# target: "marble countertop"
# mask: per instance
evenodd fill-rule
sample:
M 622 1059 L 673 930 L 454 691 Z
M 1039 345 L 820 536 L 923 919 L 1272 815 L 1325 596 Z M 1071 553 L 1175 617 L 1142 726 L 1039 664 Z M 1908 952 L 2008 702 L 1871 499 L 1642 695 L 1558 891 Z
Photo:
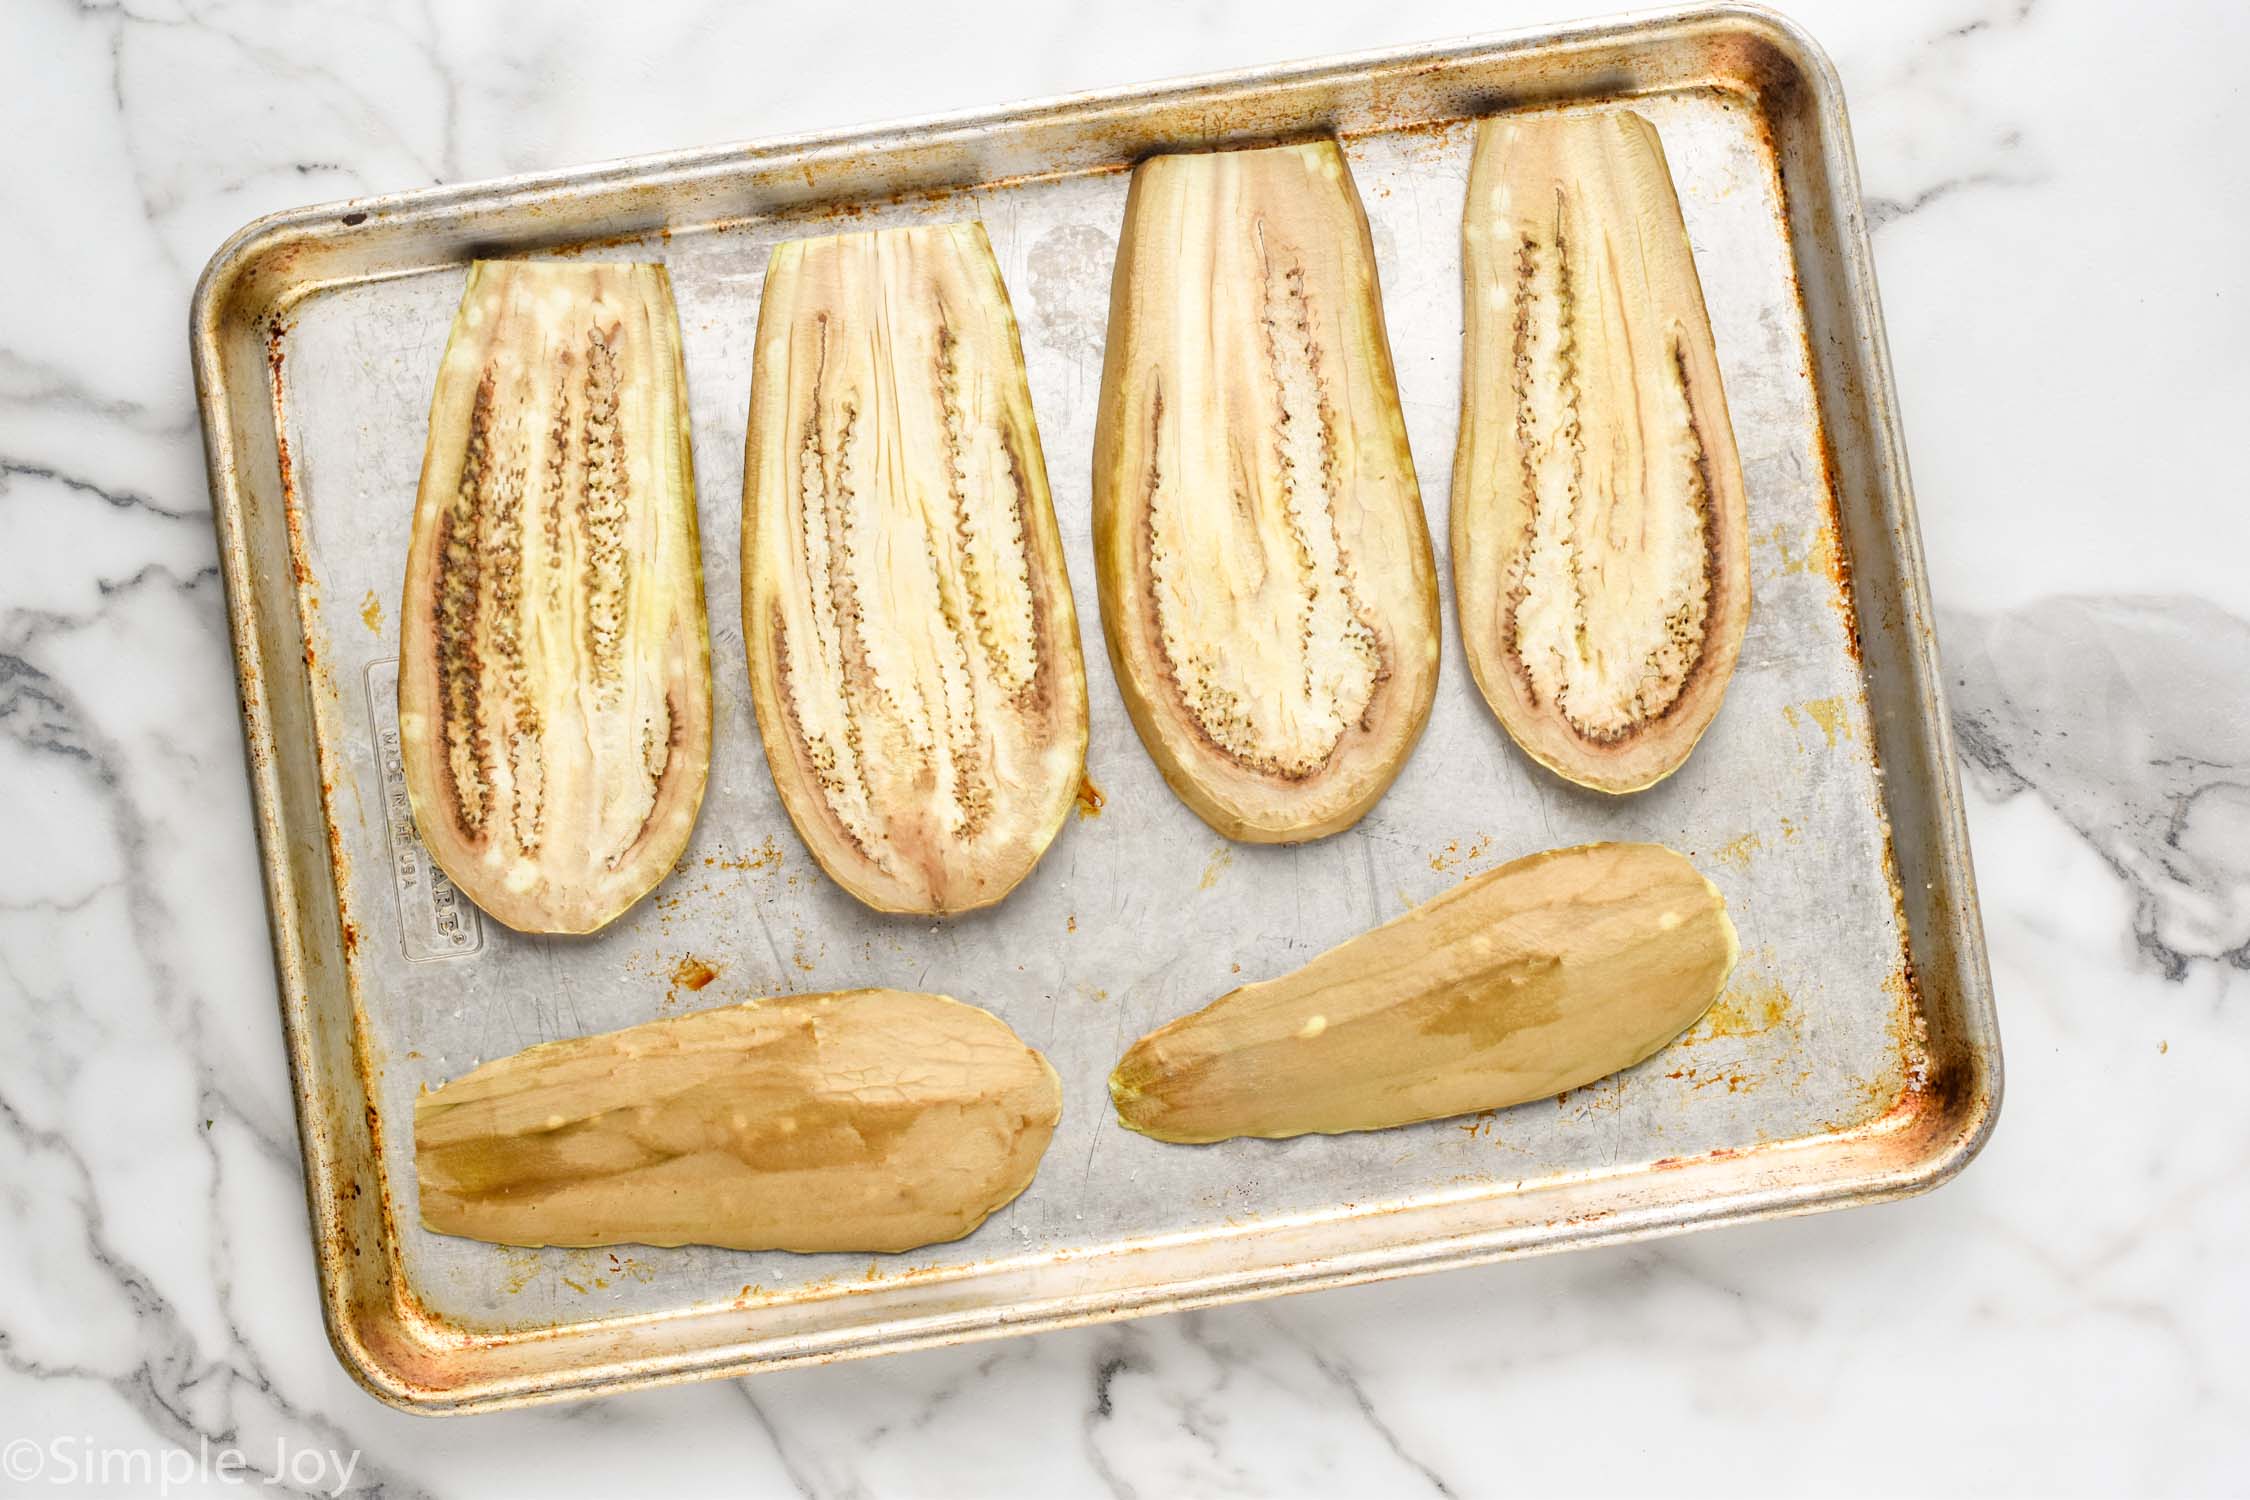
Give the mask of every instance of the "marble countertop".
M 1286 7 L 1148 0 L 1095 15 L 1029 0 L 973 8 L 685 6 L 627 27 L 616 4 L 527 7 L 207 0 L 12 0 L 0 34 L 0 628 L 0 1436 L 36 1442 L 46 1472 L 7 1469 L 10 1493 L 146 1491 L 202 1453 L 181 1494 L 279 1478 L 294 1490 L 423 1494 L 768 1494 L 1493 1494 L 1529 1490 L 1901 1493 L 2240 1492 L 2250 1483 L 2250 1085 L 2250 506 L 2236 440 L 2250 405 L 2250 183 L 2249 10 L 2205 0 L 2125 19 L 2094 0 L 1791 5 L 1838 62 L 1853 111 L 1964 768 L 2010 1079 L 1997 1137 L 1959 1182 L 1896 1205 L 1096 1329 L 448 1423 L 390 1412 L 350 1383 L 321 1333 L 186 351 L 186 297 L 205 258 L 246 219 L 308 201 L 1519 25 L 1600 9 L 1548 0 L 1300 0 Z

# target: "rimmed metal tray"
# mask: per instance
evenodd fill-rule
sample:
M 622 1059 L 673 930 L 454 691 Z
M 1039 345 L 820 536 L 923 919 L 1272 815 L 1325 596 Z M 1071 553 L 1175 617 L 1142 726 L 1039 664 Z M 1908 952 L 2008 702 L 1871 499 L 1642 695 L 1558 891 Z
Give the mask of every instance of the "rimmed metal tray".
M 1999 1106 L 1999 1052 L 1921 562 L 1842 99 L 1832 69 L 1808 39 L 1765 11 L 1727 6 L 1478 40 L 306 209 L 258 221 L 218 252 L 195 295 L 192 337 L 326 1317 L 343 1362 L 379 1397 L 410 1408 L 458 1411 L 1128 1316 L 1897 1196 L 1940 1182 L 1976 1152 Z M 1428 733 L 1392 792 L 1355 830 L 1296 850 L 1224 845 L 1169 794 L 1132 733 L 1098 642 L 1089 529 L 1089 457 L 1112 258 L 1130 163 L 1153 150 L 1341 134 L 1373 227 L 1410 435 L 1440 547 L 1459 390 L 1459 224 L 1474 117 L 1499 111 L 1631 106 L 1661 130 L 1697 253 L 1748 481 L 1756 606 L 1740 669 L 1716 726 L 1679 776 L 1627 800 L 1576 792 L 1523 760 L 1473 690 L 1448 603 L 1443 681 Z M 767 247 L 781 237 L 970 215 L 986 222 L 1016 304 L 1087 648 L 1099 813 L 1074 820 L 1030 880 L 997 910 L 940 925 L 875 917 L 821 877 L 780 812 L 746 699 L 734 548 L 753 329 Z M 493 254 L 663 258 L 678 292 L 691 393 L 718 700 L 711 791 L 687 859 L 648 902 L 592 940 L 527 939 L 485 921 L 442 881 L 417 843 L 398 776 L 393 695 L 397 600 L 432 380 L 469 259 Z M 418 1088 L 530 1043 L 762 994 L 873 983 L 944 991 L 993 1008 L 1052 1058 L 1066 1086 L 1066 1117 L 1034 1187 L 969 1239 L 900 1257 L 805 1257 L 706 1250 L 514 1251 L 426 1234 L 416 1223 L 408 1108 Z M 1105 1072 L 1130 1037 L 1247 979 L 1278 973 L 1479 869 L 1536 849 L 1596 838 L 1651 838 L 1685 850 L 1726 890 L 1746 947 L 1728 994 L 1687 1039 L 1619 1078 L 1500 1114 L 1358 1137 L 1171 1148 L 1120 1131 L 1106 1109 Z

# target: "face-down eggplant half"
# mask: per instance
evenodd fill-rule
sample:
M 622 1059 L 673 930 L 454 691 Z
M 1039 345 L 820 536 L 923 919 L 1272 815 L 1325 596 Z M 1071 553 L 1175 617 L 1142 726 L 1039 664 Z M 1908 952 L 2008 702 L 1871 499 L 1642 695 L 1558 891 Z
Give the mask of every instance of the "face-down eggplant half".
M 1738 943 L 1721 894 L 1681 854 L 1650 844 L 1598 844 L 1538 853 L 1480 875 L 1388 923 L 1349 940 L 1288 975 L 1244 986 L 1138 1040 L 1114 1069 L 1110 1092 L 1123 1123 L 1158 1140 L 1192 1142 L 1377 1129 L 1518 1104 L 1576 1088 L 1648 1058 L 1696 1021 L 1720 993 L 1736 961 Z
M 875 989 L 777 998 L 662 1019 L 604 1035 L 550 1042 L 485 1064 L 416 1100 L 414 1125 L 421 1219 L 430 1230 L 513 1245 L 706 1244 L 740 1249 L 894 1252 L 963 1237 L 1028 1187 L 1060 1116 L 1060 1085 L 1044 1058 L 994 1015 L 943 996 Z

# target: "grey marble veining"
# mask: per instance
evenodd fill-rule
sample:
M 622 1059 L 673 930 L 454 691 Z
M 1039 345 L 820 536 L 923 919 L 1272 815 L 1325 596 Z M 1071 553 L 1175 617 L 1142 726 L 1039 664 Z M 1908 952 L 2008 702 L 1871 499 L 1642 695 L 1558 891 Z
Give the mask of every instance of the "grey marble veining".
M 0 1432 L 79 1457 L 239 1448 L 249 1482 L 326 1494 L 350 1453 L 356 1492 L 426 1494 L 1488 1494 L 1553 1488 L 1787 1493 L 2235 1491 L 2250 1471 L 2250 1312 L 2237 1250 L 2250 1223 L 2250 719 L 2250 515 L 2231 438 L 2250 399 L 2241 245 L 2250 242 L 2250 108 L 2238 80 L 2250 15 L 2206 0 L 2133 19 L 2088 0 L 1792 6 L 1836 56 L 1851 99 L 1934 582 L 2009 1059 L 2009 1101 L 1995 1142 L 1959 1183 L 1901 1205 L 1142 1323 L 448 1424 L 402 1417 L 351 1387 L 321 1336 L 185 352 L 185 298 L 209 251 L 252 215 L 310 200 L 1540 21 L 1596 8 L 1438 0 L 1265 9 L 1161 2 L 1094 13 L 1011 0 L 978 16 L 927 5 L 787 13 L 706 3 L 621 27 L 616 6 L 285 5 L 276 0 L 14 0 L 0 18 L 0 729 Z M 0 1490 L 69 1494 L 51 1473 Z
M 2029 792 L 2046 804 L 2107 861 L 2134 895 L 2134 939 L 2167 979 L 2182 980 L 2194 960 L 2214 960 L 2250 971 L 2250 622 L 2202 598 L 2063 596 L 1995 617 L 1950 612 L 1942 626 L 1961 752 L 1983 791 L 1995 801 Z

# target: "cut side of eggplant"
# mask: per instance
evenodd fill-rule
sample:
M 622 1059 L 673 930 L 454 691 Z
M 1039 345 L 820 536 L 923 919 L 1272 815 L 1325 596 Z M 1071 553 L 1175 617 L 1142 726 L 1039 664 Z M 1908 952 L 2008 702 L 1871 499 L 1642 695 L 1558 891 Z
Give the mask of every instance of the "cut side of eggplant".
M 944 996 L 876 989 L 778 998 L 649 1022 L 613 1033 L 544 1044 L 485 1064 L 415 1101 L 414 1130 L 422 1223 L 432 1231 L 513 1245 L 704 1244 L 751 1250 L 894 1252 L 961 1238 L 1028 1187 L 1060 1116 L 1060 1085 L 1047 1061 L 994 1015 Z
M 1717 714 L 1739 653 L 1751 607 L 1744 488 L 1706 310 L 1678 201 L 1655 127 L 1629 111 L 1482 120 L 1479 126 L 1464 220 L 1465 318 L 1462 415 L 1450 505 L 1453 566 L 1465 649 L 1478 686 L 1508 732 L 1532 758 L 1570 781 L 1614 794 L 1643 789 L 1676 771 Z
M 958 223 L 786 242 L 773 251 L 763 291 L 746 453 L 742 546 L 744 627 L 755 708 L 772 773 L 797 830 L 830 877 L 876 910 L 928 915 L 964 911 L 1000 901 L 1033 867 L 1065 821 L 1081 780 L 1088 732 L 1086 691 L 1074 610 L 1012 310 L 982 224 Z
M 1576 1088 L 1648 1058 L 1693 1024 L 1720 994 L 1738 956 L 1737 937 L 1721 894 L 1680 854 L 1653 844 L 1597 844 L 1532 855 L 1478 876 L 1388 923 L 1348 941 L 1287 976 L 1242 987 L 1137 1041 L 1112 1073 L 1111 1094 L 1122 1123 L 1159 1140 L 1188 1143 L 1377 1129 L 1518 1104 Z
M 1104 629 L 1123 697 L 1142 740 L 1177 795 L 1224 836 L 1259 843 L 1319 838 L 1354 824 L 1393 781 L 1425 725 L 1434 695 L 1440 642 L 1434 564 L 1396 388 L 1368 227 L 1340 147 L 1322 141 L 1263 149 L 1157 156 L 1135 167 L 1115 270 L 1094 469 L 1095 534 Z
M 670 871 L 689 839 L 706 783 L 711 730 L 708 650 L 682 360 L 669 279 L 660 264 L 476 262 L 440 365 L 409 551 L 401 619 L 399 710 L 405 778 L 417 827 L 437 864 L 479 907 L 510 928 L 539 933 L 589 933 L 626 911 Z

